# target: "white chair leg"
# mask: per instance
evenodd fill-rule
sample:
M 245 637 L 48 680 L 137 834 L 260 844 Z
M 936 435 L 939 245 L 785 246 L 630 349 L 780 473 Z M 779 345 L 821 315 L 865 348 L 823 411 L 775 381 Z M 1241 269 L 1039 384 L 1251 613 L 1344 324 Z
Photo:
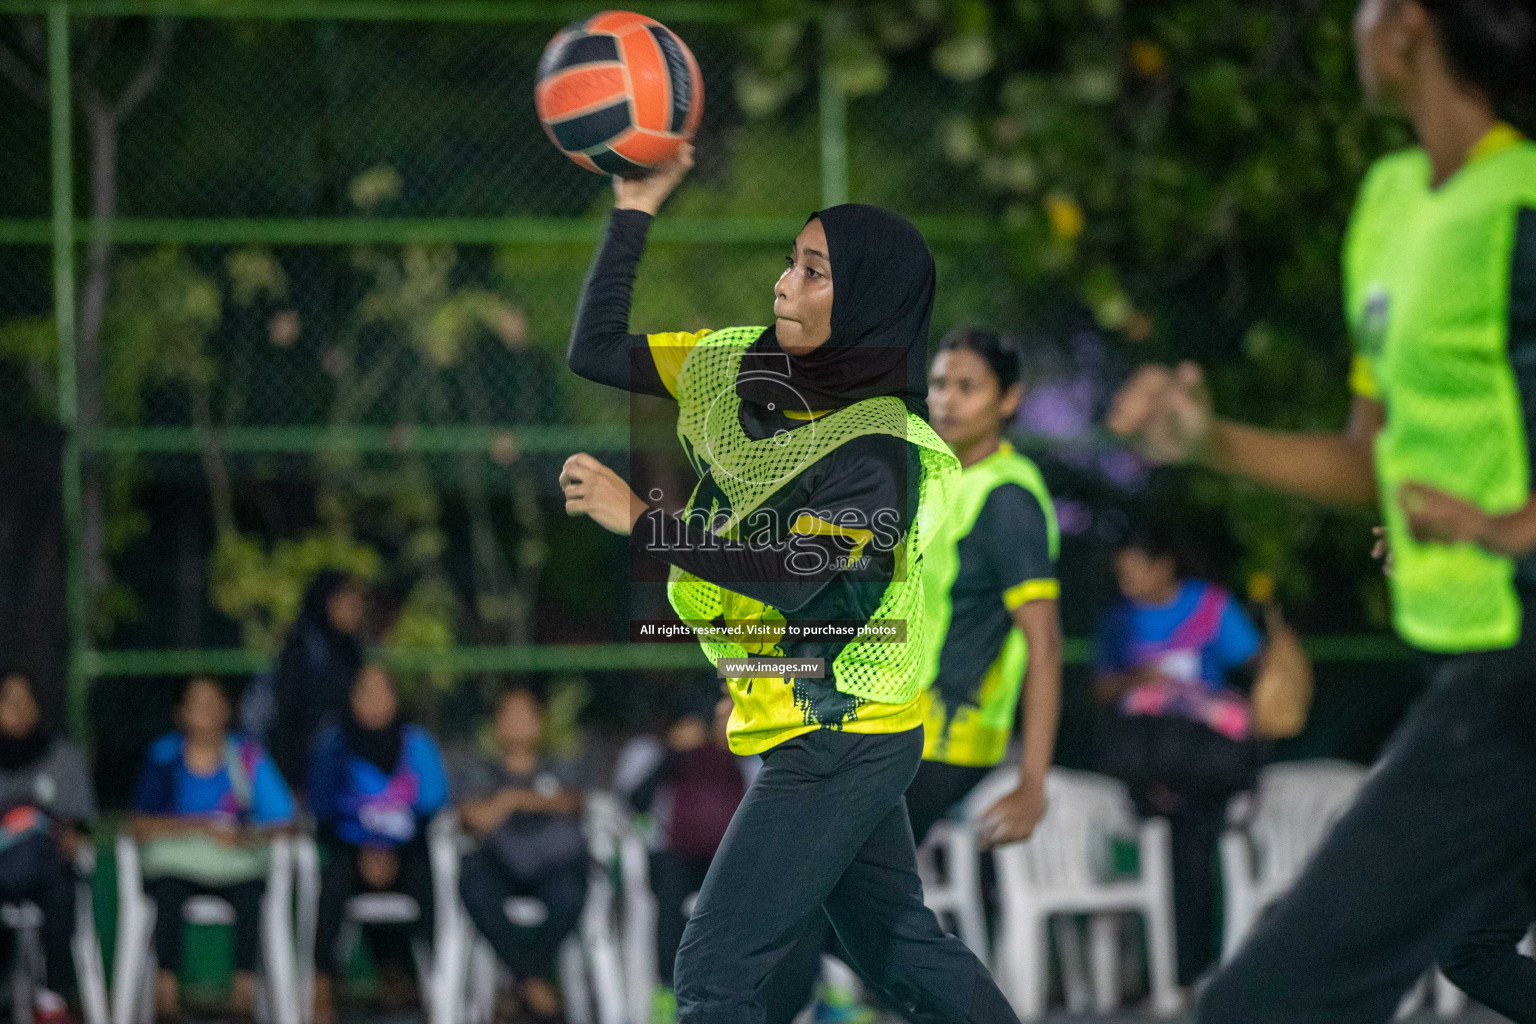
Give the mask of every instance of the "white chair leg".
M 276 1024 L 299 1024 L 300 1020 L 295 980 L 294 946 L 290 921 L 294 872 L 292 844 L 286 839 L 280 838 L 271 843 L 271 867 L 261 905 L 261 944 L 264 988 L 269 994 L 269 1011 Z
M 1436 1015 L 1441 1018 L 1450 1018 L 1459 1016 L 1465 1011 L 1468 999 L 1464 992 L 1446 978 L 1437 967 L 1433 973 L 1433 990 Z
M 1105 912 L 1092 915 L 1089 921 L 1090 960 L 1095 1012 L 1101 1015 L 1113 1014 L 1121 1002 L 1120 969 L 1120 914 Z
M 567 1024 L 593 1024 L 593 1010 L 587 978 L 586 960 L 580 939 L 573 934 L 563 942 L 558 952 L 558 972 L 560 977 Z M 646 1024 L 645 1018 L 630 1018 L 637 1024 Z
M 114 1024 L 136 1024 L 153 1018 L 154 982 L 150 944 L 156 911 L 153 903 L 140 895 L 120 903 L 117 954 L 114 966 L 113 1005 Z
M 1045 941 L 1045 921 L 1037 915 L 1020 913 L 1006 923 L 1006 953 L 1011 983 L 1006 993 L 1020 1019 L 1028 1021 L 1039 1020 L 1045 1009 L 1048 952 Z
M 95 923 L 91 888 L 88 881 L 82 880 L 76 884 L 76 922 L 71 944 L 80 993 L 85 1024 L 109 1024 L 110 1014 L 102 954 Z
M 583 946 L 591 973 L 595 995 L 596 1024 L 625 1024 L 625 987 L 617 942 L 608 925 L 607 912 L 612 902 L 612 889 L 606 878 L 594 878 L 589 885 L 588 901 L 583 910 L 580 928 Z
M 1139 844 L 1142 881 L 1148 892 L 1147 924 L 1149 969 L 1151 983 L 1153 1012 L 1160 1017 L 1172 1016 L 1180 1012 L 1182 1000 L 1176 982 L 1176 944 L 1172 905 L 1171 872 L 1171 838 L 1170 825 L 1166 819 L 1154 818 L 1143 823 Z
M 1252 906 L 1254 882 L 1253 854 L 1247 837 L 1240 832 L 1228 830 L 1221 838 L 1219 848 L 1222 876 L 1224 909 L 1221 960 L 1224 964 L 1233 957 L 1253 925 L 1255 912 Z
M 977 849 L 974 831 L 969 827 L 957 824 L 947 838 L 948 871 L 950 876 L 950 884 L 956 895 L 954 910 L 960 939 L 985 963 L 990 963 L 989 946 L 980 882 L 979 853 Z
M 312 1019 L 314 1002 L 315 955 L 320 879 L 317 846 L 312 838 L 300 835 L 292 844 L 295 914 L 295 947 L 294 996 L 300 1021 L 306 1024 Z
M 1091 1000 L 1086 968 L 1086 959 L 1080 921 L 1075 914 L 1057 914 L 1050 919 L 1050 927 L 1055 940 L 1060 960 L 1064 996 L 1069 1013 L 1080 1015 L 1087 1012 Z

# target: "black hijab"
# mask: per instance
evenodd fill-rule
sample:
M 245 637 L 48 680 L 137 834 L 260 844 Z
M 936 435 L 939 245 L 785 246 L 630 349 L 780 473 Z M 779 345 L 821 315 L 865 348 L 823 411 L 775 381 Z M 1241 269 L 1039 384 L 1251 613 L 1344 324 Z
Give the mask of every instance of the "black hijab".
M 52 733 L 46 729 L 40 719 L 26 736 L 16 737 L 0 732 L 0 771 L 18 771 L 36 762 L 48 752 L 54 738 Z M 37 694 L 31 678 L 24 673 L 12 670 L 0 673 L 0 686 L 12 676 L 22 679 L 36 702 Z
M 772 325 L 746 350 L 735 390 L 742 401 L 760 409 L 784 400 L 786 385 L 815 411 L 840 408 L 867 398 L 885 395 L 899 397 L 910 411 L 927 420 L 927 340 L 935 290 L 934 260 L 920 232 L 901 216 L 869 204 L 842 204 L 813 213 L 809 219 L 820 219 L 827 236 L 833 283 L 833 302 L 830 339 L 811 353 L 793 357 L 781 348 Z M 756 369 L 779 375 L 787 364 L 788 379 L 748 371 Z
M 349 690 L 349 698 L 342 718 L 341 731 L 346 748 L 352 753 L 375 766 L 386 776 L 392 776 L 398 766 L 403 747 L 403 720 L 398 708 L 390 723 L 380 728 L 368 728 L 359 722 L 352 707 Z

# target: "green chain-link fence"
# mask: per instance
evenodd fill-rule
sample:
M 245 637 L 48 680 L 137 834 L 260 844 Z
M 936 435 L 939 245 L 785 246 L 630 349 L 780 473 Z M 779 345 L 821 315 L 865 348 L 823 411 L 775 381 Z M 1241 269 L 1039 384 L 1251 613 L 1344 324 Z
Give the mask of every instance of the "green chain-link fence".
M 42 421 L 63 428 L 72 722 L 81 726 L 91 677 L 249 671 L 266 664 L 308 573 L 323 563 L 348 565 L 391 585 L 386 655 L 402 668 L 432 673 L 698 667 L 704 662 L 690 645 L 627 645 L 611 626 L 639 607 L 592 593 L 616 556 L 589 532 L 568 532 L 551 486 L 560 459 L 578 449 L 617 454 L 631 446 L 627 400 L 572 378 L 561 360 L 575 298 L 606 206 L 607 181 L 576 169 L 546 141 L 530 102 L 536 61 L 552 32 L 600 4 L 493 0 L 0 0 L 0 400 L 11 423 Z M 846 100 L 821 30 L 828 6 L 681 2 L 638 5 L 675 28 L 699 56 L 707 94 L 697 169 L 657 225 L 637 295 L 636 322 L 652 329 L 722 326 L 761 308 L 786 244 L 810 209 L 849 198 L 897 206 L 920 222 L 934 247 L 941 281 L 938 323 L 1018 319 L 991 221 L 944 160 L 939 131 L 961 88 L 923 67 L 901 67 L 879 95 Z M 1377 657 L 1380 645 L 1344 646 L 1320 655 Z M 772 76 L 756 70 L 752 54 L 779 52 Z

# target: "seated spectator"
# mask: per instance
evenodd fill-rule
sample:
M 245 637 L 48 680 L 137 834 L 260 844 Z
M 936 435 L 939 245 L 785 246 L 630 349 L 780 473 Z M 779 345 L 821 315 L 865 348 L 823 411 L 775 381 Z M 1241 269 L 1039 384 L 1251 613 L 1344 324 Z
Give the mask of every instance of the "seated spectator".
M 587 849 L 581 826 L 583 795 L 576 771 L 569 765 L 540 756 L 543 722 L 541 703 L 531 691 L 511 688 L 499 697 L 493 722 L 497 757 L 473 760 L 460 765 L 455 782 L 459 816 L 466 829 L 479 840 L 478 848 L 463 859 L 460 890 L 469 914 L 519 984 L 522 1003 L 535 1020 L 558 1020 L 561 1007 L 554 981 L 555 956 L 561 943 L 578 923 L 586 897 Z M 544 921 L 534 928 L 518 928 L 509 921 L 502 907 L 511 896 L 535 897 L 547 908 Z
M 213 895 L 229 903 L 235 910 L 233 957 L 235 969 L 231 1009 L 239 1018 L 253 1014 L 261 903 L 268 869 L 270 837 L 293 822 L 293 800 L 272 760 L 260 745 L 228 730 L 232 704 L 215 680 L 196 676 L 186 683 L 177 706 L 177 730 L 158 738 L 148 750 L 129 826 L 140 843 L 145 890 L 157 907 L 154 940 L 159 969 L 155 985 L 157 1017 L 176 1017 L 179 1013 L 178 971 L 182 960 L 183 906 L 194 895 Z
M 66 1024 L 70 1018 L 64 995 L 72 991 L 75 978 L 71 947 L 75 918 L 76 858 L 86 842 L 84 832 L 96 818 L 95 798 L 85 759 L 74 745 L 41 725 L 40 711 L 30 678 L 15 671 L 0 676 L 0 901 L 31 900 L 42 912 L 45 979 L 34 995 L 34 1024 Z M 0 941 L 11 945 L 13 932 L 0 929 Z
M 1166 816 L 1172 827 L 1174 893 L 1180 985 L 1191 985 L 1214 960 L 1216 920 L 1215 854 L 1230 797 L 1253 784 L 1261 757 L 1253 736 L 1250 700 L 1232 673 L 1257 669 L 1263 643 L 1261 635 L 1238 601 L 1214 583 L 1183 577 L 1170 536 L 1155 526 L 1141 526 L 1133 530 L 1115 553 L 1114 570 L 1122 598 L 1102 619 L 1098 634 L 1094 688 L 1100 704 L 1112 710 L 1101 746 L 1101 769 L 1128 782 L 1141 814 Z
M 728 696 L 706 711 L 684 714 L 668 730 L 665 756 L 628 798 L 637 812 L 651 814 L 656 821 L 658 846 L 650 856 L 650 881 L 657 900 L 657 960 L 660 988 L 654 998 L 652 1021 L 667 1021 L 675 1018 L 674 967 L 692 896 L 696 895 L 760 760 L 731 754 L 726 742 L 726 725 L 733 704 Z M 790 971 L 800 988 L 808 991 L 820 959 L 820 945 L 795 959 L 806 962 L 804 971 Z M 776 984 L 787 972 L 779 971 L 773 977 Z
M 336 946 L 348 899 L 361 892 L 396 892 L 412 897 L 419 909 L 418 919 L 405 931 L 387 925 L 363 929 L 380 969 L 388 1003 L 401 1004 L 411 998 L 412 938 L 430 942 L 433 916 L 433 894 L 426 832 L 430 818 L 448 802 L 446 780 L 440 749 L 426 731 L 402 721 L 396 689 L 388 672 L 380 665 L 365 665 L 353 683 L 342 723 L 321 734 L 313 757 L 308 794 L 324 857 L 315 951 L 314 1022 L 328 1024 L 335 1020 L 333 982 L 337 969 Z

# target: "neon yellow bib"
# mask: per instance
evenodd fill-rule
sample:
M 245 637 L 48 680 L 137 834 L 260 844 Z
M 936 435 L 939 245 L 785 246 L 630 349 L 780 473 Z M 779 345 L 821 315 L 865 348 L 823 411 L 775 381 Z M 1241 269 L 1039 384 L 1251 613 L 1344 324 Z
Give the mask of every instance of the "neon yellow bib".
M 872 618 L 907 622 L 905 643 L 856 639 L 846 645 L 832 663 L 837 691 L 881 703 L 908 703 L 916 697 L 924 650 L 923 591 L 920 558 L 936 531 L 961 468 L 954 454 L 921 418 L 908 412 L 901 400 L 886 396 L 864 400 L 821 416 L 806 425 L 762 439 L 752 439 L 739 424 L 736 384 L 744 350 L 764 331 L 761 327 L 736 327 L 715 332 L 700 340 L 685 359 L 678 377 L 678 435 L 701 477 L 707 469 L 728 500 L 728 510 L 709 526 L 718 535 L 732 535 L 745 516 L 822 457 L 856 437 L 881 433 L 899 437 L 919 447 L 921 467 L 918 508 L 896 558 L 897 570 Z M 709 660 L 747 657 L 748 649 L 709 626 L 715 618 L 783 619 L 779 611 L 673 567 L 669 572 L 668 598 L 680 617 L 693 627 Z

